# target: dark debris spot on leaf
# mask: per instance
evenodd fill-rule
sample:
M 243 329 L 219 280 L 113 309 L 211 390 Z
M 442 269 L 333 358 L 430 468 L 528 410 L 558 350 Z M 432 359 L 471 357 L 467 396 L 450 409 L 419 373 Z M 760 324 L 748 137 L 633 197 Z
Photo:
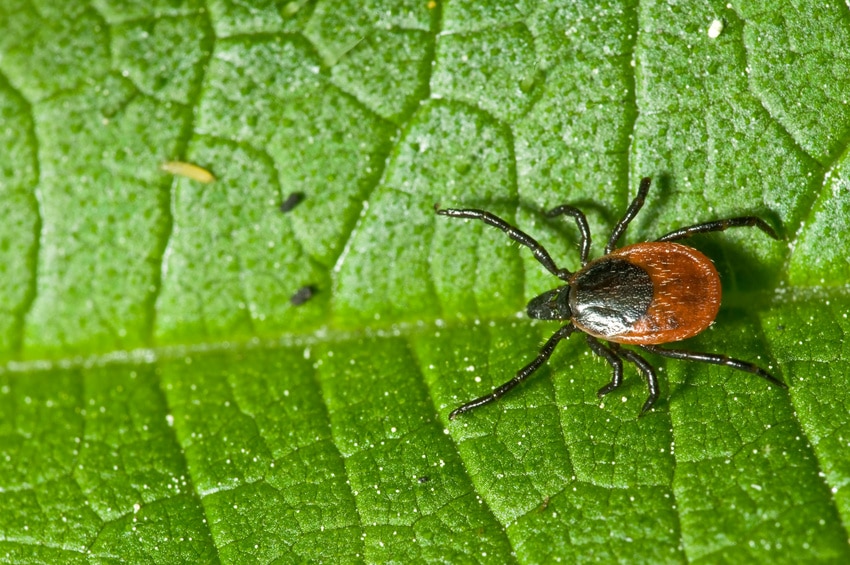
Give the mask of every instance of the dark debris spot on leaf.
M 286 199 L 282 201 L 279 207 L 280 211 L 284 213 L 288 213 L 304 200 L 305 196 L 304 192 L 292 192 Z
M 290 298 L 290 303 L 294 306 L 299 306 L 311 299 L 316 292 L 316 288 L 311 285 L 305 285 L 297 290 Z

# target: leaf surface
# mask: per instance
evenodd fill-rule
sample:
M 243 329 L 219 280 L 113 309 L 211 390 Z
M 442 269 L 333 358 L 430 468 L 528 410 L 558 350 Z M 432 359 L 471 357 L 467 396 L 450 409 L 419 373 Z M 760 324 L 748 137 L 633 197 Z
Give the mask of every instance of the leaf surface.
M 0 559 L 6 562 L 453 562 L 731 562 L 848 561 L 850 402 L 847 391 L 850 320 L 850 158 L 850 17 L 845 6 L 813 2 L 571 3 L 389 2 L 62 2 L 0 0 L 0 187 L 5 205 L 0 241 Z M 723 217 L 759 214 L 784 236 L 776 242 L 757 230 L 739 229 L 689 240 L 715 261 L 724 284 L 724 304 L 715 326 L 680 347 L 751 360 L 790 384 L 788 392 L 744 372 L 647 356 L 660 373 L 661 397 L 652 412 L 636 418 L 648 391 L 628 362 L 623 387 L 599 401 L 594 392 L 610 380 L 610 368 L 573 335 L 530 380 L 493 405 L 448 421 L 449 411 L 511 378 L 559 326 L 525 318 L 525 302 L 559 283 L 527 252 L 488 225 L 435 216 L 434 206 L 487 208 L 539 239 L 563 268 L 578 269 L 578 232 L 573 222 L 541 213 L 566 202 L 586 210 L 597 257 L 644 175 L 654 179 L 649 199 L 620 244 L 655 238 L 681 226 Z M 204 167 L 217 178 L 210 185 L 162 172 L 161 163 L 176 160 Z M 279 207 L 294 192 L 304 197 L 290 212 Z M 307 286 L 314 296 L 301 305 L 290 299 Z M 718 37 L 707 34 L 714 20 L 723 23 Z

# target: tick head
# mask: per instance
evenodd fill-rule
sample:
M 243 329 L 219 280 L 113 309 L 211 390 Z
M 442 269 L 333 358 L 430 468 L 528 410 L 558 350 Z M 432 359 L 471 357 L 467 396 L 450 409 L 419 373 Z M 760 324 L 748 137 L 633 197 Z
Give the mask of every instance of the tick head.
M 527 304 L 527 313 L 530 318 L 545 320 L 568 320 L 572 318 L 572 313 L 568 302 L 570 285 L 565 285 L 546 292 L 534 298 Z

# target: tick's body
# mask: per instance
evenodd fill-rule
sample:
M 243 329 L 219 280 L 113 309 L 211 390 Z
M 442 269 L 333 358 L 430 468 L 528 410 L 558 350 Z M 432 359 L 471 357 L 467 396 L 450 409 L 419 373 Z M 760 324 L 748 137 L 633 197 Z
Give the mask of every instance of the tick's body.
M 549 358 L 558 342 L 576 331 L 585 332 L 590 348 L 613 366 L 612 381 L 598 392 L 601 397 L 622 384 L 622 359 L 632 362 L 646 375 L 650 393 L 642 412 L 650 408 L 658 396 L 657 378 L 651 365 L 634 351 L 621 348 L 618 344 L 630 344 L 663 356 L 725 365 L 759 375 L 781 386 L 785 385 L 754 364 L 720 355 L 665 349 L 656 346 L 696 336 L 714 321 L 720 306 L 721 288 L 719 276 L 713 264 L 705 255 L 690 247 L 672 242 L 699 233 L 725 230 L 730 227 L 755 226 L 776 239 L 776 233 L 758 217 L 740 217 L 699 224 L 674 231 L 653 242 L 639 243 L 614 250 L 617 241 L 642 206 L 650 185 L 650 178 L 643 178 L 638 194 L 610 237 L 603 257 L 587 263 L 591 237 L 583 212 L 570 206 L 560 206 L 549 212 L 548 216 L 569 215 L 575 219 L 582 235 L 581 250 L 582 268 L 574 273 L 556 266 L 546 250 L 536 240 L 485 210 L 438 209 L 438 214 L 456 217 L 479 219 L 502 230 L 516 241 L 530 248 L 538 262 L 566 283 L 529 301 L 527 312 L 531 318 L 569 321 L 549 339 L 535 359 L 492 393 L 461 406 L 450 414 L 450 420 L 459 414 L 496 400 L 530 375 Z M 610 343 L 604 345 L 597 338 Z
M 572 321 L 576 328 L 595 337 L 618 343 L 633 344 L 663 344 L 688 338 L 699 334 L 714 321 L 720 306 L 721 288 L 718 274 L 712 262 L 704 255 L 695 249 L 676 243 L 647 242 L 621 248 L 581 269 L 569 281 Z

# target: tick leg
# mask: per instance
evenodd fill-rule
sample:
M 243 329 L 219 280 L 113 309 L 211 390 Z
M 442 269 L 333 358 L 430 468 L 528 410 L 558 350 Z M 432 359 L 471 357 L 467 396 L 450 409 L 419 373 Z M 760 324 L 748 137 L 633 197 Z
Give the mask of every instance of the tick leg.
M 589 228 L 586 217 L 582 211 L 570 205 L 561 205 L 547 212 L 547 217 L 554 217 L 562 214 L 570 216 L 574 218 L 581 235 L 580 254 L 580 258 L 582 267 L 586 265 L 591 243 L 591 237 Z
M 558 268 L 545 248 L 529 235 L 497 216 L 487 211 L 476 209 L 447 209 L 436 209 L 437 214 L 447 216 L 480 220 L 503 231 L 513 240 L 531 249 L 536 259 L 550 272 L 563 280 L 568 280 L 572 273 L 566 269 Z
M 642 357 L 633 351 L 621 348 L 616 344 L 612 344 L 613 349 L 620 355 L 637 366 L 640 371 L 646 376 L 649 395 L 642 408 L 639 416 L 643 415 L 653 406 L 659 395 L 659 389 L 657 376 L 653 367 Z
M 651 177 L 644 177 L 640 183 L 638 193 L 630 205 L 622 219 L 616 225 L 611 235 L 605 250 L 605 255 L 611 254 L 619 239 L 625 231 L 631 221 L 643 206 L 651 184 Z
M 640 347 L 645 350 L 663 356 L 678 359 L 703 362 L 713 364 L 722 365 L 757 375 L 782 388 L 787 388 L 786 384 L 754 364 L 749 362 L 732 358 L 722 354 L 713 354 L 680 350 L 666 349 L 652 345 L 641 345 Z
M 572 324 L 567 324 L 554 333 L 544 345 L 535 359 L 519 371 L 514 378 L 498 387 L 490 394 L 480 397 L 461 406 L 456 409 L 449 414 L 449 419 L 452 420 L 458 415 L 469 411 L 480 406 L 496 401 L 527 378 L 549 359 L 559 341 L 560 341 L 568 336 L 576 330 Z
M 594 353 L 606 359 L 613 369 L 612 381 L 597 391 L 597 397 L 602 397 L 619 387 L 623 381 L 623 366 L 622 361 L 618 355 L 600 342 L 593 336 L 586 334 L 586 339 L 589 346 Z
M 682 240 L 696 234 L 724 231 L 733 227 L 756 227 L 774 239 L 780 239 L 774 229 L 761 219 L 753 216 L 746 216 L 712 221 L 691 226 L 684 227 L 664 235 L 655 241 L 666 242 Z

